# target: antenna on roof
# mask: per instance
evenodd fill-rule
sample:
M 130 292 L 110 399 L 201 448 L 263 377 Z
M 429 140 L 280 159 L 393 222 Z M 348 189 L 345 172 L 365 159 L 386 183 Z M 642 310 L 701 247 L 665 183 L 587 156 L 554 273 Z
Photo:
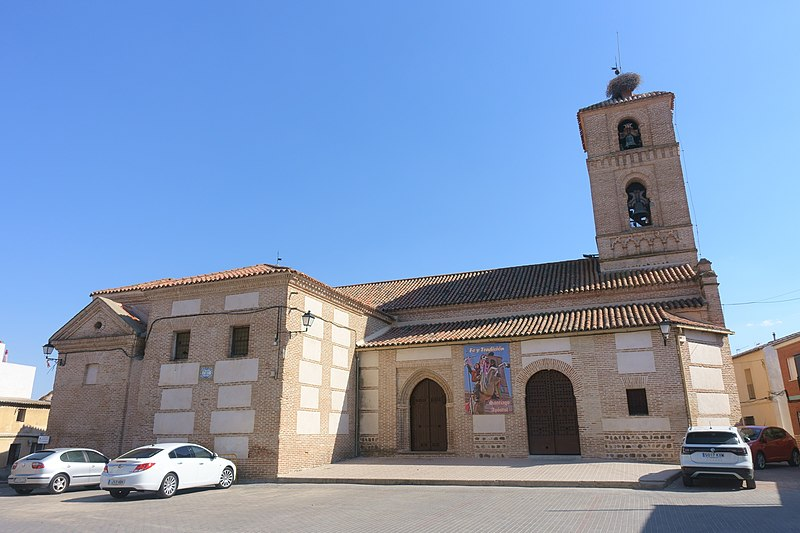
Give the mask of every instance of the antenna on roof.
M 617 48 L 617 54 L 615 57 L 615 65 L 611 69 L 616 73 L 614 74 L 619 75 L 622 71 L 621 58 L 619 40 L 619 32 L 616 32 Z
M 280 265 L 280 263 L 282 260 L 281 256 L 280 258 L 280 253 L 281 252 L 277 251 L 276 258 L 276 265 Z

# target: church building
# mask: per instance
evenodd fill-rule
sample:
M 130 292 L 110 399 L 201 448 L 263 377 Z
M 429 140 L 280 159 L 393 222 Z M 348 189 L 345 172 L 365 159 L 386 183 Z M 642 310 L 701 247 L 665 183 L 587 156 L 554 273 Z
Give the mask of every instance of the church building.
M 633 93 L 638 76 L 624 73 L 611 81 L 608 100 L 580 109 L 577 116 L 591 186 L 598 254 L 567 261 L 334 287 L 285 266 L 265 264 L 191 277 L 166 279 L 95 291 L 89 304 L 49 339 L 59 355 L 49 426 L 52 446 L 90 446 L 110 456 L 153 442 L 188 441 L 204 445 L 235 461 L 243 478 L 259 479 L 360 455 L 439 454 L 467 457 L 518 457 L 553 454 L 663 462 L 676 462 L 687 425 L 728 425 L 740 421 L 738 395 L 716 276 L 708 259 L 698 259 L 672 118 L 674 95 L 669 92 Z

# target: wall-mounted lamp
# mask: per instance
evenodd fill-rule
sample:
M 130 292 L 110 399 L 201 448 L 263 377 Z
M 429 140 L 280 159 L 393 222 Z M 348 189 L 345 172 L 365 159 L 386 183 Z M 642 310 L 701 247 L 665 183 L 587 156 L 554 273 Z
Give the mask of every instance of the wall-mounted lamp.
M 306 332 L 312 325 L 316 317 L 315 317 L 310 310 L 302 315 L 301 319 L 304 329 L 297 331 L 288 331 L 289 336 L 290 338 L 294 335 Z M 274 345 L 279 345 L 279 339 L 280 331 L 278 330 L 275 337 Z
M 50 357 L 55 347 L 48 342 L 47 344 L 43 345 L 43 351 L 48 367 L 50 362 L 55 362 L 59 366 L 64 366 L 66 362 L 66 354 L 62 357 Z
M 667 346 L 667 341 L 669 337 L 672 323 L 668 318 L 664 318 L 659 324 L 659 327 L 664 341 L 664 345 Z

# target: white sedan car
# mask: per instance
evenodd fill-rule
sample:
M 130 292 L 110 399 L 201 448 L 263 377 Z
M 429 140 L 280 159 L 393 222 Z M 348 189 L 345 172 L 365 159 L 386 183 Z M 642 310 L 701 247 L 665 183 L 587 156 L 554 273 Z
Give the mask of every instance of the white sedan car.
M 236 468 L 234 463 L 199 445 L 187 443 L 162 443 L 137 448 L 126 453 L 108 463 L 100 478 L 100 488 L 109 491 L 113 498 L 124 498 L 132 491 L 152 491 L 162 498 L 169 498 L 179 489 L 215 485 L 220 488 L 227 489 L 233 484 L 236 476 Z

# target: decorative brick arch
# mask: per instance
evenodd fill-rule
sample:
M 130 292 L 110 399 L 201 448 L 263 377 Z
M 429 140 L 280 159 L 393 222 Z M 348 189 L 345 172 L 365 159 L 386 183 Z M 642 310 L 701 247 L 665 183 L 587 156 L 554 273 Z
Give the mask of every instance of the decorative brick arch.
M 407 378 L 398 392 L 396 414 L 397 419 L 396 450 L 408 453 L 411 449 L 411 431 L 410 408 L 411 395 L 416 386 L 425 379 L 429 379 L 441 387 L 445 394 L 446 398 L 447 437 L 448 449 L 452 449 L 455 441 L 453 433 L 454 409 L 454 396 L 452 390 L 447 381 L 439 374 L 429 369 L 419 369 Z
M 589 428 L 584 407 L 584 386 L 573 366 L 561 360 L 545 357 L 545 358 L 537 360 L 526 366 L 520 371 L 516 373 L 515 386 L 522 400 L 522 405 L 526 407 L 526 391 L 528 381 L 538 372 L 546 370 L 558 371 L 567 377 L 571 383 L 576 403 L 578 426 L 578 436 L 582 453 L 585 453 Z M 528 432 L 526 417 L 522 419 L 526 433 Z
M 556 370 L 567 376 L 572 384 L 574 393 L 577 399 L 583 397 L 583 387 L 577 373 L 573 367 L 562 360 L 547 358 L 537 360 L 526 366 L 519 372 L 517 372 L 517 377 L 515 387 L 522 387 L 516 390 L 524 391 L 527 383 L 534 374 L 543 370 Z
M 427 369 L 420 369 L 410 376 L 403 385 L 398 396 L 398 403 L 407 405 L 410 400 L 414 388 L 424 379 L 429 379 L 433 381 L 442 388 L 446 396 L 448 405 L 454 402 L 454 397 L 450 387 L 446 380 L 434 371 Z

